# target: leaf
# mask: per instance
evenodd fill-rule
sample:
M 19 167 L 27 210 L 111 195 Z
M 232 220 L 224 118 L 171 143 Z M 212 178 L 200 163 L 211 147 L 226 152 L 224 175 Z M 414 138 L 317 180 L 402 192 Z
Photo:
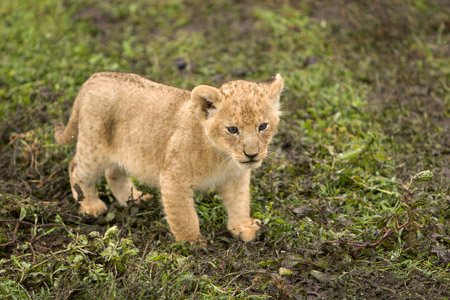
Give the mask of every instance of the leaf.
M 344 153 L 340 153 L 337 157 L 337 160 L 340 161 L 345 160 L 349 160 L 355 158 L 361 153 L 362 153 L 365 148 L 366 147 L 362 146 L 354 150 L 348 151 Z
M 432 179 L 434 175 L 432 171 L 428 170 L 420 172 L 412 177 L 410 181 L 410 184 L 414 182 L 428 181 Z
M 267 261 L 262 261 L 258 263 L 258 266 L 265 267 L 277 265 L 279 262 L 279 260 L 265 260 Z
M 25 218 L 26 214 L 26 210 L 22 205 L 19 218 L 20 222 L 21 221 Z
M 104 239 L 109 238 L 107 237 L 113 236 L 117 237 L 118 235 L 118 230 L 117 226 L 112 226 L 112 227 L 108 229 L 104 235 Z
M 304 259 L 296 255 L 288 255 L 281 263 L 281 267 L 288 269 L 291 269 L 304 261 Z
M 112 212 L 108 212 L 104 219 L 105 222 L 111 222 L 115 219 L 116 215 Z
M 72 261 L 75 264 L 77 264 L 83 261 L 84 260 L 84 256 L 80 254 L 79 254 L 75 256 Z
M 279 273 L 281 276 L 290 275 L 292 274 L 292 271 L 289 269 L 282 267 L 280 268 L 279 269 Z
M 315 278 L 320 282 L 323 283 L 328 283 L 328 282 L 336 280 L 338 276 L 337 275 L 333 275 L 321 272 L 322 271 L 312 270 L 311 271 L 311 275 Z
M 100 233 L 97 231 L 92 231 L 89 233 L 89 237 L 93 237 L 92 238 L 96 237 L 100 237 Z
M 293 208 L 292 211 L 295 214 L 301 217 L 304 216 L 309 216 L 313 214 L 314 213 L 314 209 L 312 206 L 308 205 L 303 205 L 305 206 L 301 206 Z

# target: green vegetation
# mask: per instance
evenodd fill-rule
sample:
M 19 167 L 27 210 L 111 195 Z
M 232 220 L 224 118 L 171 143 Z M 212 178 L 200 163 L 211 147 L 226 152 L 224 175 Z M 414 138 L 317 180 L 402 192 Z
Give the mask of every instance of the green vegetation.
M 450 5 L 438 0 L 372 1 L 233 1 L 167 0 L 147 1 L 39 0 L 0 1 L 0 245 L 0 299 L 450 299 Z M 285 77 L 286 90 L 282 98 L 285 113 L 269 159 L 254 174 L 252 182 L 252 215 L 262 220 L 263 227 L 257 241 L 245 244 L 232 237 L 226 230 L 226 212 L 213 192 L 196 196 L 202 232 L 208 244 L 204 247 L 174 242 L 163 216 L 158 190 L 143 186 L 144 190 L 154 195 L 153 201 L 120 209 L 103 180 L 98 185 L 100 197 L 110 204 L 109 213 L 97 219 L 77 215 L 76 203 L 71 196 L 67 168 L 75 147 L 59 147 L 53 139 L 53 123 L 57 120 L 67 122 L 73 100 L 82 83 L 93 73 L 102 70 L 133 72 L 166 84 L 190 89 L 199 84 L 219 85 L 224 81 L 240 78 L 259 81 L 280 73 Z

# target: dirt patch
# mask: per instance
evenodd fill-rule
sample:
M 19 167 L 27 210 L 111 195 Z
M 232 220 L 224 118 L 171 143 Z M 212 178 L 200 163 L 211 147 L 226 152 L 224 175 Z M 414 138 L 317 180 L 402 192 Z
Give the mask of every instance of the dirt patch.
M 426 4 L 436 7 L 435 13 L 426 12 L 418 6 L 411 5 L 410 1 L 391 1 L 385 0 L 373 2 L 374 1 L 365 1 L 351 2 L 340 0 L 338 1 L 315 1 L 310 3 L 311 7 L 311 15 L 315 18 L 328 21 L 331 25 L 335 27 L 334 32 L 345 30 L 345 33 L 354 38 L 370 42 L 376 44 L 379 42 L 385 45 L 389 40 L 401 41 L 408 37 L 412 33 L 425 31 L 435 34 L 440 26 L 444 25 L 444 34 L 449 32 L 450 19 L 448 17 L 448 4 L 443 6 L 437 2 Z

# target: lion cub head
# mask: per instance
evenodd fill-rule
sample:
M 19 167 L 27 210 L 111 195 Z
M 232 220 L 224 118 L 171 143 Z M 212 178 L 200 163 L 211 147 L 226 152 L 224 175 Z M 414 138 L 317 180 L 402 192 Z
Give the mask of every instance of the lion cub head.
M 283 86 L 283 78 L 278 74 L 273 78 L 263 83 L 257 83 L 239 80 L 226 83 L 219 88 L 203 85 L 194 88 L 190 95 L 194 104 L 195 116 L 201 121 L 206 135 L 215 146 L 229 155 L 241 168 L 258 168 L 267 154 L 268 146 L 277 129 L 280 114 L 279 107 L 279 101 Z

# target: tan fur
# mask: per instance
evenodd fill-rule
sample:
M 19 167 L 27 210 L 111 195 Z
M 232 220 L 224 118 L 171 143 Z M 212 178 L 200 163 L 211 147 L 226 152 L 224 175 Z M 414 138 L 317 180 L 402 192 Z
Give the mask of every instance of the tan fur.
M 121 205 L 126 206 L 127 199 L 140 197 L 142 193 L 138 191 L 129 178 L 131 176 L 146 184 L 160 186 L 163 206 L 170 227 L 177 241 L 194 241 L 200 238 L 198 217 L 195 210 L 193 196 L 195 190 L 217 189 L 228 212 L 228 230 L 245 241 L 253 240 L 258 229 L 257 220 L 250 218 L 250 196 L 249 187 L 251 170 L 260 166 L 279 121 L 279 97 L 283 87 L 283 78 L 279 75 L 267 82 L 257 83 L 242 81 L 233 81 L 216 88 L 204 85 L 196 87 L 192 92 L 156 83 L 134 74 L 102 72 L 94 74 L 83 85 L 75 101 L 72 114 L 66 128 L 60 124 L 55 127 L 55 138 L 59 144 L 67 144 L 77 139 L 76 155 L 70 164 L 69 171 L 73 195 L 80 201 L 80 212 L 96 216 L 108 210 L 105 204 L 98 198 L 95 187 L 98 178 L 104 171 L 111 190 Z M 227 127 L 238 127 L 239 134 L 230 134 Z M 268 123 L 267 129 L 260 131 L 258 126 L 263 123 Z M 254 156 L 255 163 L 244 163 Z

